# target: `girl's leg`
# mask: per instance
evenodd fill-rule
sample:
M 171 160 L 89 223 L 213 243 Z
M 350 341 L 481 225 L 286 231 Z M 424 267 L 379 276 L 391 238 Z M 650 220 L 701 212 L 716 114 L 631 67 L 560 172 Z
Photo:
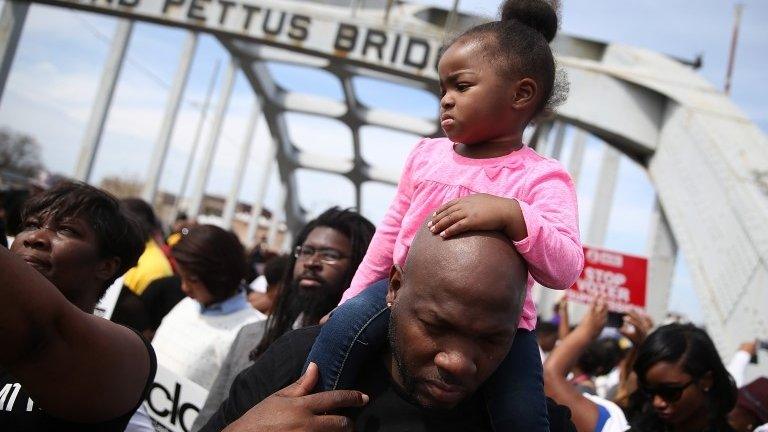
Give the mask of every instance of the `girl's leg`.
M 484 388 L 494 429 L 497 432 L 515 431 L 538 432 L 549 432 L 549 419 L 543 385 L 543 370 L 535 333 L 524 329 L 518 329 L 512 346 L 508 354 L 496 371 L 486 383 Z
M 388 280 L 384 279 L 370 286 L 364 291 L 335 309 L 326 323 L 322 325 L 320 333 L 315 341 L 304 366 L 305 371 L 310 361 L 317 364 L 320 375 L 315 391 L 322 391 L 338 389 L 348 389 L 353 384 L 362 363 L 385 342 L 389 318 L 389 309 L 386 305 L 386 294 L 388 287 Z

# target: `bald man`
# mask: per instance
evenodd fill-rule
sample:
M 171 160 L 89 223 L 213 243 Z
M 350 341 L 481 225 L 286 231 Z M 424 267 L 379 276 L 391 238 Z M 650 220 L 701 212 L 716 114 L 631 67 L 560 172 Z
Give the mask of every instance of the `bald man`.
M 340 390 L 309 394 L 317 379 L 317 368 L 312 364 L 300 378 L 303 363 L 319 330 L 316 326 L 295 331 L 279 339 L 255 364 L 238 376 L 228 398 L 202 431 L 273 431 L 304 430 L 447 431 L 490 430 L 485 401 L 478 389 L 496 369 L 511 347 L 524 300 L 527 272 L 524 262 L 506 237 L 497 232 L 473 232 L 446 240 L 423 228 L 415 238 L 404 267 L 393 266 L 386 298 L 391 310 L 388 340 L 377 359 L 364 366 L 359 375 L 357 390 Z

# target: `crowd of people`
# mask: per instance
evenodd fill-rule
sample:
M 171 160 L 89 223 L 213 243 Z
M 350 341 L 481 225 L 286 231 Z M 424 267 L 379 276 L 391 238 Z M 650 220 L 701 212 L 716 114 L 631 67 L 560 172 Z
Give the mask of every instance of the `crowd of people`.
M 157 362 L 210 391 L 191 430 L 291 430 L 292 426 L 314 430 L 344 430 L 352 417 L 361 430 L 398 430 L 421 424 L 424 430 L 484 430 L 491 392 L 490 380 L 510 346 L 505 340 L 515 333 L 508 314 L 522 314 L 527 273 L 524 259 L 502 233 L 476 231 L 447 240 L 422 227 L 413 240 L 406 262 L 389 277 L 385 294 L 391 306 L 386 341 L 379 344 L 377 358 L 362 365 L 351 388 L 314 392 L 319 378 L 317 366 L 303 367 L 321 327 L 316 325 L 336 307 L 362 262 L 374 234 L 374 226 L 355 211 L 331 208 L 307 224 L 296 237 L 293 255 L 275 255 L 260 266 L 269 288 L 254 303 L 248 299 L 247 254 L 234 234 L 212 225 L 187 224 L 166 257 L 174 275 L 158 271 L 138 300 L 149 309 L 153 299 L 183 297 L 174 305 L 162 299 L 158 332 L 148 334 L 91 315 L 96 303 L 118 276 L 136 270 L 143 254 L 166 250 L 167 242 L 148 249 L 146 231 L 129 205 L 92 186 L 66 182 L 34 197 L 25 204 L 22 227 L 7 252 L 0 251 L 0 288 L 6 300 L 0 308 L 2 383 L 0 425 L 5 430 L 153 430 L 136 412 L 150 387 Z M 768 378 L 745 383 L 744 370 L 758 348 L 754 342 L 744 343 L 726 368 L 706 331 L 692 325 L 675 323 L 656 328 L 642 312 L 629 312 L 619 330 L 606 327 L 609 310 L 599 298 L 575 327 L 570 321 L 567 301 L 559 303 L 555 320 L 538 322 L 535 333 L 542 366 L 548 429 L 587 431 L 702 431 L 763 431 L 768 420 Z M 458 353 L 434 356 L 431 351 L 434 345 L 455 346 Z M 166 293 L 144 299 L 154 285 Z M 455 404 L 434 407 L 434 403 L 455 400 Z M 475 360 L 460 358 L 474 352 Z M 439 372 L 430 377 L 433 363 Z M 464 382 L 462 373 L 475 378 Z
M 0 430 L 113 431 L 148 432 L 154 427 L 144 406 L 158 366 L 208 392 L 191 429 L 195 431 L 464 431 L 469 430 L 743 432 L 768 430 L 768 377 L 745 383 L 745 368 L 759 347 L 746 341 L 726 367 L 706 330 L 677 322 L 657 327 L 641 310 L 626 312 L 617 328 L 609 326 L 607 301 L 596 297 L 579 323 L 572 323 L 568 301 L 558 303 L 554 320 L 541 320 L 530 291 L 535 281 L 549 289 L 564 290 L 572 285 L 584 267 L 574 184 L 560 163 L 540 156 L 522 142 L 523 130 L 566 96 L 549 46 L 559 27 L 556 10 L 544 0 L 506 0 L 499 20 L 474 27 L 447 43 L 438 66 L 441 88 L 441 124 L 446 137 L 420 140 L 408 158 L 393 202 L 378 228 L 353 209 L 329 208 L 296 233 L 291 251 L 284 255 L 261 246 L 247 252 L 235 233 L 181 216 L 165 231 L 149 203 L 137 198 L 118 199 L 96 187 L 61 179 L 29 194 L 20 208 L 8 248 L 0 248 Z M 107 320 L 94 314 L 99 300 L 113 289 L 115 299 Z

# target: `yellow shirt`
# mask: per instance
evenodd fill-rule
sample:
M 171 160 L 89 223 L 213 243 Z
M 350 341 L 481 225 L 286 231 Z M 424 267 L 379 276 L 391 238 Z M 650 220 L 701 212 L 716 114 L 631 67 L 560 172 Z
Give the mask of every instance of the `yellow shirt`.
M 145 250 L 140 257 L 136 266 L 128 271 L 124 277 L 124 285 L 136 294 L 141 295 L 148 285 L 153 281 L 160 278 L 173 275 L 173 270 L 168 260 L 163 252 L 154 240 L 150 239 L 146 244 Z
M 176 245 L 181 239 L 183 234 L 179 233 L 174 233 L 170 235 L 169 235 L 166 241 L 169 246 L 172 247 Z

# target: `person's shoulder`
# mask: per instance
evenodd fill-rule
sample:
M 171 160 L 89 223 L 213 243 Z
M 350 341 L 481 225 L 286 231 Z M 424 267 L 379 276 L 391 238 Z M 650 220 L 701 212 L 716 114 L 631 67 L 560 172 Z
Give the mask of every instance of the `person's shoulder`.
M 441 138 L 423 138 L 417 142 L 409 154 L 405 169 L 408 170 L 417 177 L 428 167 L 434 167 L 437 162 L 441 161 L 450 160 L 449 156 L 453 148 L 453 143 L 445 137 Z
M 174 274 L 175 275 L 171 275 L 158 278 L 149 283 L 145 291 L 142 295 L 143 296 L 147 295 L 148 292 L 155 291 L 163 291 L 175 289 L 180 290 L 181 282 L 180 277 Z
M 282 370 L 290 374 L 296 373 L 298 378 L 302 367 L 320 330 L 320 326 L 311 326 L 290 331 L 282 335 L 269 346 L 265 352 L 256 359 L 256 363 L 263 365 L 269 365 L 268 368 L 273 368 Z
M 453 148 L 453 142 L 447 138 L 443 137 L 433 138 L 426 138 L 426 137 L 419 140 L 413 148 L 413 153 L 424 154 L 433 154 L 437 152 L 444 152 Z
M 158 328 L 153 345 L 162 333 L 181 324 L 186 325 L 191 322 L 199 322 L 199 304 L 194 300 L 188 297 L 185 297 L 174 306 L 165 316 L 162 320 Z
M 241 327 L 236 337 L 236 340 L 255 340 L 256 344 L 260 340 L 264 333 L 266 326 L 266 320 L 260 320 L 253 322 L 249 323 Z
M 527 167 L 542 171 L 558 171 L 567 172 L 565 168 L 560 161 L 540 154 L 528 146 L 523 146 L 520 150 L 520 156 L 523 162 Z
M 256 403 L 267 396 L 299 378 L 305 361 L 316 337 L 319 332 L 319 326 L 314 326 L 291 331 L 283 335 L 270 345 L 267 350 L 237 376 L 234 386 L 240 388 L 241 393 L 246 394 L 249 401 Z
M 140 263 L 140 267 L 146 267 L 155 271 L 165 273 L 161 276 L 169 276 L 174 275 L 169 261 L 159 244 L 150 238 L 147 244 L 146 248 L 140 259 L 143 258 L 142 262 Z
M 199 303 L 193 299 L 189 297 L 185 297 L 176 304 L 171 310 L 168 315 L 175 314 L 187 313 L 191 311 L 199 312 Z
M 284 348 L 291 352 L 300 352 L 304 351 L 308 354 L 314 341 L 317 337 L 320 331 L 320 326 L 315 325 L 301 328 L 287 332 L 276 340 L 273 345 L 276 347 Z
M 229 350 L 226 361 L 235 374 L 244 370 L 251 364 L 250 354 L 263 337 L 266 327 L 266 320 L 262 320 L 247 324 L 240 328 Z
M 557 160 L 539 154 L 534 150 L 529 147 L 525 146 L 520 151 L 520 158 L 526 170 L 526 181 L 528 185 L 533 186 L 552 182 L 565 183 L 573 185 L 572 179 L 566 168 Z
M 600 430 L 603 432 L 623 432 L 631 428 L 630 427 L 623 410 L 618 405 L 611 401 L 596 395 L 593 395 L 585 392 L 581 394 L 586 398 L 594 403 L 604 411 L 606 417 L 603 422 L 603 426 Z

